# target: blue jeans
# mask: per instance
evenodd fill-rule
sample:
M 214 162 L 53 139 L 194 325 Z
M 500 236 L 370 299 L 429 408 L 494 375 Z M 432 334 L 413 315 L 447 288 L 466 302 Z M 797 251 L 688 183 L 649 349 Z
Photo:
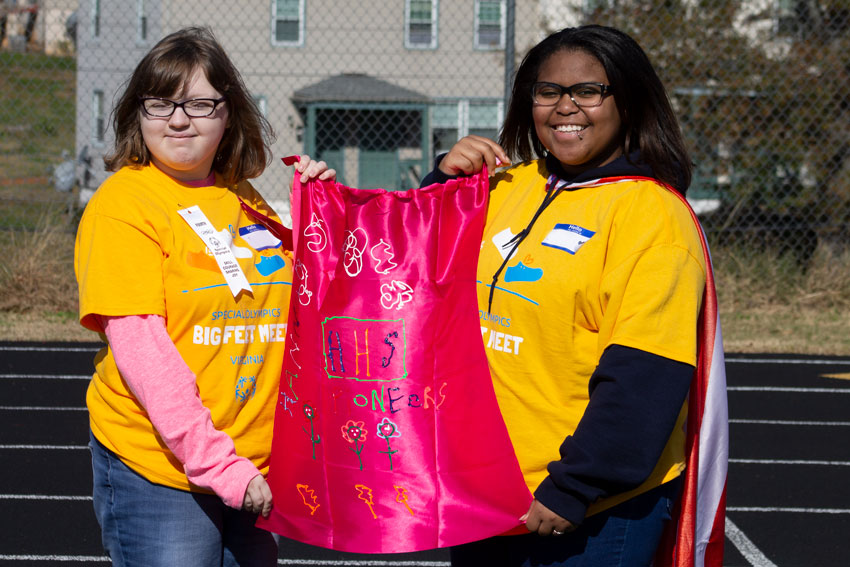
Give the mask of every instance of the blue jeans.
M 91 435 L 90 449 L 92 453 L 94 510 L 102 531 L 103 547 L 117 567 L 151 567 L 272 566 L 277 564 L 277 542 L 275 536 L 254 526 L 257 515 L 227 507 L 217 496 L 179 490 L 152 483 L 127 467 L 115 454 L 108 450 Z
M 572 567 L 647 567 L 651 565 L 665 525 L 669 520 L 682 483 L 676 479 L 607 510 L 586 518 L 578 529 L 560 536 L 543 537 L 536 534 L 496 537 L 451 548 L 451 564 L 456 567 L 476 567 L 484 565 L 491 567 L 516 567 L 549 566 Z

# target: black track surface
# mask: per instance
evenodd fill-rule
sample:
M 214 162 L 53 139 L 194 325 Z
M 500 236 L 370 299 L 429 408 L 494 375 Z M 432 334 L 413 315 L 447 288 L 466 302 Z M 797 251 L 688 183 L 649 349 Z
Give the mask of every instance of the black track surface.
M 850 358 L 834 357 L 824 360 L 811 357 L 727 355 L 731 441 L 727 504 L 728 514 L 725 567 L 770 566 L 831 567 L 850 566 Z M 0 343 L 0 565 L 107 565 L 89 497 L 91 481 L 85 391 L 97 343 Z M 446 550 L 397 555 L 371 556 L 340 553 L 285 540 L 281 541 L 280 565 L 429 566 L 449 565 Z

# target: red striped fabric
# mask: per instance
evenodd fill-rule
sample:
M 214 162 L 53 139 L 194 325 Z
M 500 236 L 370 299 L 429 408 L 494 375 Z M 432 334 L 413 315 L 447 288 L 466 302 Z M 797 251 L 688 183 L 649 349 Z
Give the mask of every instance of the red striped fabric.
M 707 274 L 702 311 L 699 321 L 697 364 L 690 389 L 686 441 L 687 468 L 684 474 L 682 495 L 674 519 L 662 540 L 655 559 L 655 567 L 722 567 L 725 537 L 726 486 L 728 465 L 728 412 L 726 392 L 725 362 L 713 271 L 708 244 L 697 217 L 683 195 L 667 187 L 686 204 L 699 231 L 706 262 Z M 650 178 L 636 177 L 610 177 L 574 184 L 563 184 L 566 189 L 640 180 L 658 181 Z
M 670 562 L 659 565 L 706 567 L 722 567 L 724 543 L 726 485 L 728 464 L 728 413 L 726 391 L 725 365 L 715 286 L 708 247 L 704 233 L 699 229 L 706 260 L 707 276 L 699 333 L 699 346 L 697 366 L 690 393 L 686 448 L 688 459 L 677 529 Z M 694 221 L 699 225 L 696 215 L 691 211 Z

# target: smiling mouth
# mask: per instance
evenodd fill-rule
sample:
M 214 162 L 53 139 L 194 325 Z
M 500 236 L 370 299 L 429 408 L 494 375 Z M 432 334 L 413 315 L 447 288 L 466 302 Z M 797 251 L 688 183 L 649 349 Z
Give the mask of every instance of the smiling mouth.
M 563 133 L 578 133 L 586 129 L 588 126 L 570 125 L 558 125 L 553 127 L 555 131 Z

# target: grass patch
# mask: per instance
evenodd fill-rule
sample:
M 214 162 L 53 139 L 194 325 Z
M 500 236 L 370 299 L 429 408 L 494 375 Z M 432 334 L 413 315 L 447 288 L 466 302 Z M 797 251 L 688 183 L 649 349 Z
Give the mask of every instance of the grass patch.
M 725 351 L 729 353 L 772 353 L 826 355 L 850 355 L 850 323 L 846 312 L 836 310 L 825 312 L 782 306 L 771 308 L 753 309 L 747 312 L 735 312 L 721 305 L 721 323 L 723 330 Z
M 0 236 L 0 251 L 5 261 L 0 267 L 0 312 L 21 314 L 44 313 L 60 314 L 76 312 L 78 307 L 76 285 L 73 268 L 74 235 L 68 232 L 65 227 L 52 221 L 53 215 L 46 215 L 38 223 L 37 229 L 32 231 L 7 231 Z
M 714 263 L 721 321 L 723 327 L 725 351 L 730 352 L 762 352 L 831 355 L 850 355 L 850 249 L 839 250 L 822 244 L 816 251 L 809 265 L 804 270 L 790 256 L 778 256 L 772 252 L 752 253 L 738 249 L 714 250 Z
M 0 227 L 14 226 L 19 231 L 32 232 L 41 230 L 45 222 L 49 222 L 67 232 L 71 231 L 71 223 L 78 218 L 76 208 L 71 208 L 69 198 L 76 198 L 76 194 L 61 194 L 55 191 L 45 194 L 53 200 L 43 202 L 35 201 L 25 201 L 17 199 L 3 199 L 0 190 Z M 72 210 L 70 216 L 68 210 Z
M 850 356 L 850 250 L 839 251 L 823 246 L 816 251 L 811 263 L 805 271 L 793 261 L 770 253 L 753 253 L 730 249 L 714 250 L 714 261 L 725 350 L 730 353 L 776 353 Z M 77 324 L 77 290 L 73 267 L 73 236 L 48 215 L 40 220 L 36 231 L 0 233 L 0 251 L 5 261 L 0 268 L 0 340 L 39 341 L 96 341 L 98 337 Z
M 50 169 L 61 162 L 63 149 L 71 155 L 75 154 L 76 92 L 76 63 L 73 57 L 50 56 L 39 53 L 18 53 L 0 52 L 0 98 L 3 102 L 0 108 L 0 190 L 13 189 L 16 198 L 25 201 L 42 201 L 51 199 L 54 191 L 48 180 Z M 20 226 L 3 217 L 1 227 Z
M 77 320 L 77 314 L 69 312 L 33 311 L 25 313 L 0 312 L 0 340 L 9 341 L 66 342 L 95 342 L 99 340 L 98 335 L 87 330 L 80 326 Z
M 771 252 L 752 253 L 738 249 L 714 250 L 714 261 L 719 299 L 727 306 L 743 312 L 769 308 L 786 308 L 825 310 L 850 308 L 850 249 L 839 250 L 822 244 L 817 249 L 810 263 L 806 266 L 799 266 L 790 255 L 779 256 Z

